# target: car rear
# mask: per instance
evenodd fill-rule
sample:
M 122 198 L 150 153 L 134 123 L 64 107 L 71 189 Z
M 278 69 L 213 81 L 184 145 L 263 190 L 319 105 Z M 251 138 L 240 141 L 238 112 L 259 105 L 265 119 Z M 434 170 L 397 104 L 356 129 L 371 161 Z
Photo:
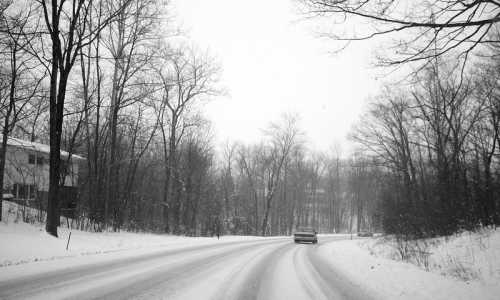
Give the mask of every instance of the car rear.
M 315 230 L 300 230 L 294 233 L 294 242 L 297 243 L 302 243 L 306 242 L 316 244 L 318 240 L 317 241 L 317 236 Z

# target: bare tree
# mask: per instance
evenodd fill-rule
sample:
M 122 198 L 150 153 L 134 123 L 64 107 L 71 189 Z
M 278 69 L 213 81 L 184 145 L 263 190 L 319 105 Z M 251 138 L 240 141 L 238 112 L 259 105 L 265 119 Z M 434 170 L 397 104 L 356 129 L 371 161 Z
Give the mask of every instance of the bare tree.
M 233 166 L 237 149 L 237 145 L 234 143 L 230 143 L 228 142 L 225 146 L 223 152 L 224 165 L 222 169 L 222 183 L 224 198 L 224 216 L 225 220 L 230 220 L 231 210 L 230 206 L 231 204 L 231 199 L 233 198 L 234 194 Z M 237 215 L 236 210 L 233 215 Z
M 475 93 L 476 101 L 485 104 L 480 108 L 481 111 L 471 133 L 473 137 L 472 142 L 474 144 L 473 148 L 476 153 L 476 162 L 481 170 L 482 176 L 478 174 L 474 185 L 477 187 L 477 192 L 482 199 L 478 201 L 482 211 L 482 222 L 487 225 L 498 224 L 500 221 L 497 204 L 495 200 L 495 157 L 498 153 L 500 145 L 500 98 L 498 80 L 500 75 L 498 71 L 498 64 L 495 59 L 492 64 L 480 64 L 478 72 L 479 76 L 475 84 L 477 86 Z
M 0 69 L 0 114 L 2 139 L 0 149 L 0 211 L 1 213 L 2 204 L 7 145 L 9 136 L 14 129 L 18 121 L 28 115 L 27 109 L 31 107 L 29 104 L 35 97 L 40 87 L 43 75 L 37 73 L 33 58 L 27 51 L 28 45 L 32 42 L 33 36 L 27 36 L 23 34 L 25 28 L 30 26 L 30 22 L 33 15 L 33 7 L 22 5 L 16 5 L 11 1 L 6 1 L 0 7 L 0 59 L 2 62 Z
M 299 0 L 305 7 L 306 12 L 316 16 L 327 17 L 335 24 L 348 25 L 356 23 L 357 30 L 338 32 L 328 35 L 337 40 L 351 41 L 371 39 L 378 36 L 392 34 L 395 38 L 395 44 L 397 51 L 391 53 L 392 57 L 382 59 L 383 64 L 398 64 L 407 62 L 420 61 L 426 62 L 430 58 L 457 51 L 466 57 L 477 46 L 485 43 L 498 42 L 498 40 L 491 40 L 489 34 L 500 20 L 500 4 L 496 1 L 450 1 L 446 0 L 416 1 L 390 0 L 384 1 L 368 0 L 364 1 L 352 0 Z M 368 26 L 362 21 L 369 21 Z
M 281 174 L 285 161 L 288 157 L 293 147 L 299 143 L 300 135 L 301 134 L 297 123 L 298 121 L 296 116 L 289 115 L 285 115 L 280 123 L 272 123 L 266 131 L 269 138 L 270 145 L 266 150 L 266 176 L 267 180 L 266 185 L 264 215 L 261 227 L 261 234 L 266 236 L 268 229 L 268 220 L 271 207 L 279 182 Z
M 110 11 L 108 15 L 100 25 L 89 30 L 87 26 L 91 9 L 97 1 L 74 0 L 70 2 L 65 0 L 39 0 L 40 7 L 50 46 L 50 53 L 44 57 L 45 53 L 38 54 L 39 61 L 44 64 L 50 74 L 49 100 L 50 104 L 50 156 L 49 189 L 47 213 L 46 231 L 53 236 L 57 236 L 57 229 L 59 222 L 59 214 L 58 210 L 60 173 L 60 161 L 61 139 L 65 100 L 69 77 L 82 48 L 93 41 L 101 30 L 110 23 L 123 8 L 123 6 L 117 7 L 116 11 Z
M 338 232 L 340 225 L 340 214 L 339 216 L 340 208 L 341 185 L 340 183 L 341 179 L 340 170 L 341 166 L 340 155 L 340 148 L 337 144 L 333 151 L 334 151 L 333 156 L 327 157 L 326 178 L 326 187 L 329 199 L 328 198 L 329 218 L 329 224 L 328 228 L 330 232 Z
M 165 48 L 159 55 L 159 61 L 155 62 L 155 71 L 159 89 L 161 104 L 159 105 L 160 127 L 164 144 L 165 163 L 165 180 L 163 206 L 167 226 L 165 230 L 169 231 L 168 223 L 172 223 L 174 231 L 178 230 L 179 220 L 180 201 L 174 195 L 174 186 L 178 184 L 177 149 L 186 129 L 192 125 L 186 117 L 193 104 L 202 99 L 221 93 L 216 87 L 218 68 L 208 56 L 197 54 L 194 50 L 186 48 L 174 53 Z
M 449 234 L 463 227 L 474 228 L 479 222 L 492 225 L 495 221 L 496 202 L 490 197 L 494 189 L 491 168 L 496 149 L 498 124 L 494 96 L 496 88 L 495 76 L 487 75 L 492 81 L 481 79 L 477 82 L 473 75 L 465 73 L 459 64 L 436 59 L 419 74 L 415 75 L 408 89 L 393 89 L 382 94 L 357 129 L 353 137 L 374 159 L 374 164 L 383 165 L 386 180 L 379 181 L 384 199 L 384 227 L 387 231 L 412 237 Z
M 109 206 L 115 204 L 118 190 L 119 166 L 117 156 L 117 141 L 118 117 L 121 109 L 145 97 L 144 92 L 149 93 L 148 89 L 140 88 L 147 83 L 141 81 L 141 77 L 144 77 L 144 71 L 154 54 L 153 40 L 158 38 L 156 31 L 158 24 L 159 10 L 156 0 L 122 0 L 107 2 L 107 11 L 118 11 L 116 18 L 103 32 L 107 33 L 103 39 L 103 43 L 111 54 L 113 65 L 111 88 L 109 116 L 109 144 L 107 166 L 107 194 L 105 198 L 104 221 L 107 225 L 109 216 Z
M 240 169 L 241 177 L 246 178 L 246 183 L 242 186 L 247 186 L 249 190 L 250 195 L 246 195 L 251 203 L 253 203 L 253 210 L 246 215 L 248 219 L 254 219 L 253 226 L 253 233 L 258 235 L 259 221 L 259 194 L 258 189 L 257 166 L 258 161 L 257 154 L 260 152 L 258 148 L 252 149 L 248 147 L 240 146 L 238 152 L 238 165 Z

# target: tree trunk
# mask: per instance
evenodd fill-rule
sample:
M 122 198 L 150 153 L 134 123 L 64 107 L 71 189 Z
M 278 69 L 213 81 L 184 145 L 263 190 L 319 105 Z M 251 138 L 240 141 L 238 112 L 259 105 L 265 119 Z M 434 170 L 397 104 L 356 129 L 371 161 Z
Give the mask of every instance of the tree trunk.
M 273 197 L 273 192 L 268 192 L 268 194 L 266 196 L 266 201 L 265 212 L 262 224 L 261 231 L 262 236 L 265 236 L 267 232 L 268 223 L 268 219 L 271 206 Z
M 0 221 L 2 221 L 2 204 L 4 189 L 3 191 L 4 179 L 4 174 L 6 162 L 7 143 L 8 139 L 8 125 L 9 115 L 11 110 L 9 108 L 4 124 L 2 140 L 2 144 L 0 148 Z
M 168 233 L 170 229 L 169 224 L 169 195 L 168 197 L 169 190 L 170 172 L 169 161 L 169 157 L 167 145 L 167 139 L 163 119 L 163 115 L 161 121 L 160 127 L 161 125 L 161 130 L 163 142 L 163 151 L 165 162 L 164 167 L 165 181 L 163 185 L 163 197 L 162 210 L 162 214 L 164 225 L 164 233 Z
M 49 187 L 47 211 L 46 231 L 57 238 L 57 228 L 60 223 L 59 192 L 60 180 L 60 148 L 62 131 L 63 111 L 67 80 L 68 76 L 67 72 L 61 72 L 60 76 L 58 89 L 56 89 L 57 79 L 57 61 L 55 58 L 53 61 L 51 77 L 50 104 L 50 155 L 49 182 Z
M 167 186 L 167 199 L 169 207 L 170 216 L 169 219 L 172 223 L 171 226 L 174 232 L 177 232 L 178 228 L 179 222 L 180 205 L 178 197 L 174 197 L 173 191 L 174 187 L 174 183 L 178 185 L 176 172 L 177 168 L 176 163 L 177 160 L 176 155 L 176 134 L 177 118 L 173 112 L 172 122 L 170 130 L 169 142 L 168 165 L 167 170 L 168 179 Z

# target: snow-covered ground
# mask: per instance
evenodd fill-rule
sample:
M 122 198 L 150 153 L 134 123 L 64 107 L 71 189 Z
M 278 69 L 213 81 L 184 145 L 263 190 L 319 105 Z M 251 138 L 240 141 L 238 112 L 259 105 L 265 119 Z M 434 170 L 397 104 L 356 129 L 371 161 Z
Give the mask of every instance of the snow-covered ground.
M 121 232 L 108 232 L 98 233 L 81 231 L 72 229 L 68 246 L 68 241 L 70 230 L 61 226 L 58 230 L 58 239 L 46 233 L 43 224 L 30 224 L 22 222 L 19 217 L 21 209 L 14 203 L 3 201 L 3 220 L 0 224 L 0 267 L 38 261 L 52 260 L 62 258 L 82 256 L 102 253 L 119 252 L 134 250 L 142 250 L 146 251 L 172 249 L 201 245 L 217 244 L 239 241 L 246 241 L 263 239 L 262 237 L 240 236 L 223 236 L 219 239 L 207 237 L 188 237 L 167 235 Z
M 408 261 L 428 271 L 438 274 L 459 279 L 466 282 L 479 282 L 487 285 L 500 283 L 500 230 L 496 230 L 492 228 L 484 228 L 476 232 L 464 232 L 448 237 L 420 240 L 409 245 L 410 249 L 425 252 L 425 256 L 414 255 L 408 259 Z M 369 240 L 359 243 L 361 247 L 367 249 L 373 254 L 377 256 L 397 260 L 402 260 L 398 252 L 398 245 L 393 239 L 383 238 Z
M 416 261 L 404 262 L 399 259 L 395 244 L 383 238 L 350 239 L 350 235 L 320 235 L 318 245 L 296 245 L 290 237 L 270 238 L 235 236 L 224 236 L 219 240 L 215 238 L 198 238 L 121 232 L 94 233 L 72 230 L 68 251 L 66 247 L 69 233 L 68 228 L 59 228 L 59 239 L 46 234 L 41 224 L 27 224 L 10 215 L 0 225 L 0 298 L 34 297 L 51 298 L 79 297 L 86 298 L 109 296 L 118 299 L 125 297 L 153 298 L 168 295 L 173 299 L 323 299 L 339 298 L 350 299 L 497 299 L 500 292 L 500 232 L 489 228 L 477 233 L 463 233 L 454 237 L 421 241 L 421 250 L 427 253 L 425 264 L 418 265 Z M 7 210 L 14 211 L 12 204 L 7 203 Z
M 420 248 L 428 255 L 425 263 L 409 258 L 409 262 L 401 261 L 395 242 L 382 238 L 340 241 L 320 248 L 321 255 L 335 268 L 355 282 L 361 282 L 365 283 L 364 287 L 384 299 L 499 299 L 500 291 L 500 230 L 486 229 L 476 233 L 463 233 L 454 237 L 425 240 L 420 242 Z
M 219 239 L 199 237 L 198 238 L 177 236 L 133 233 L 122 232 L 116 233 L 95 233 L 72 230 L 68 250 L 66 250 L 69 234 L 69 230 L 65 228 L 59 228 L 59 238 L 48 235 L 42 227 L 24 223 L 10 224 L 0 223 L 0 266 L 24 263 L 36 261 L 57 259 L 61 258 L 130 250 L 176 249 L 181 247 L 185 247 L 209 244 L 264 239 L 260 237 L 236 236 L 223 236 Z

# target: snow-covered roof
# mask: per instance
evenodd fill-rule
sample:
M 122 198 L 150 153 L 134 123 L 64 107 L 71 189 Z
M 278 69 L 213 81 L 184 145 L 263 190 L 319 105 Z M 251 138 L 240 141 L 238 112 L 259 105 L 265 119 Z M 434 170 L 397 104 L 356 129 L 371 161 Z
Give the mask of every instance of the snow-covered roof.
M 37 152 L 50 154 L 50 147 L 49 145 L 23 140 L 11 137 L 8 137 L 7 144 L 9 146 L 25 149 L 29 149 Z M 74 159 L 80 160 L 84 160 L 86 159 L 82 156 L 74 154 L 71 154 L 71 158 Z M 61 150 L 61 156 L 66 158 L 68 157 L 69 153 L 66 151 Z M 2 135 L 0 135 L 1 139 Z

